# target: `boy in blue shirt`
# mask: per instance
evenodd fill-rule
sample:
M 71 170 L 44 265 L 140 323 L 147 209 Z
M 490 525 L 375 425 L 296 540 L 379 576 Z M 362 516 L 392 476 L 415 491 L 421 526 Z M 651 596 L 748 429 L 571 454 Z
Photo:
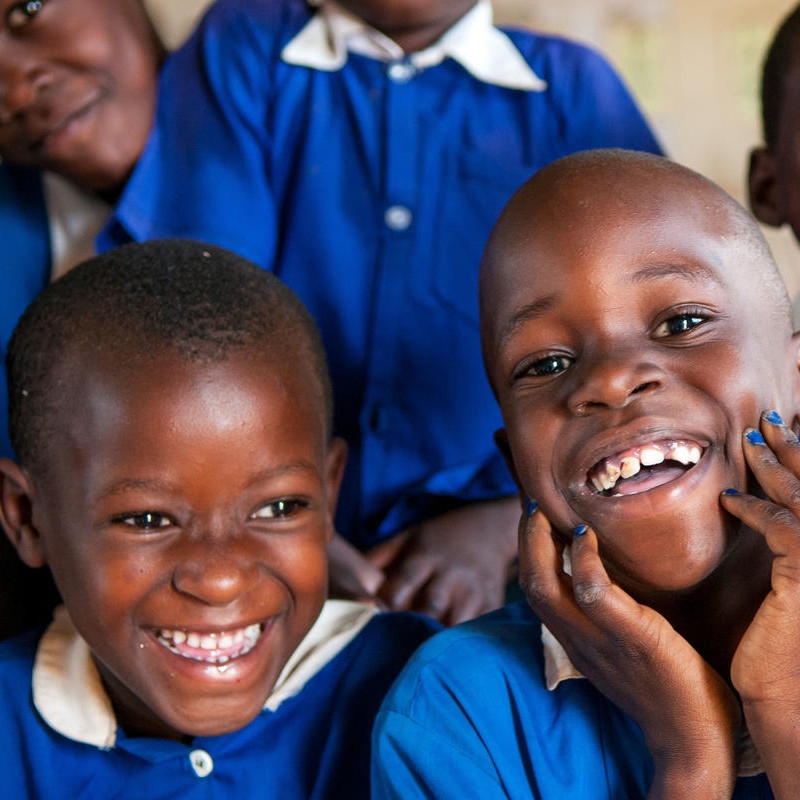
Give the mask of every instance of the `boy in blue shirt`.
M 430 633 L 432 622 L 344 601 L 327 601 L 327 548 L 347 448 L 331 434 L 331 391 L 321 342 L 309 313 L 281 281 L 236 255 L 196 243 L 167 240 L 120 248 L 81 265 L 45 290 L 22 317 L 9 346 L 10 431 L 19 462 L 0 459 L 0 521 L 23 561 L 30 567 L 49 566 L 64 602 L 51 626 L 0 643 L 0 737 L 5 795 L 13 798 L 138 797 L 342 798 L 368 796 L 368 756 L 363 745 L 384 690 L 414 647 Z
M 3 259 L 0 268 L 0 361 L 4 360 L 8 340 L 22 312 L 49 281 L 95 253 L 95 240 L 147 140 L 155 112 L 157 73 L 165 51 L 162 33 L 173 46 L 190 22 L 186 14 L 204 0 L 182 0 L 180 12 L 161 0 L 71 0 L 67 2 L 1 0 L 0 27 L 4 42 L 0 52 L 0 239 L 3 243 Z M 23 629 L 33 622 L 49 616 L 52 604 L 48 587 L 21 567 L 2 536 L 0 540 L 0 639 Z M 13 457 L 7 429 L 7 394 L 4 373 L 0 373 L 0 456 Z M 159 20 L 159 30 L 151 22 L 150 13 Z
M 498 222 L 484 256 L 480 288 L 484 360 L 506 424 L 496 437 L 516 477 L 525 509 L 520 526 L 520 581 L 531 607 L 516 605 L 443 633 L 421 648 L 388 696 L 375 724 L 374 795 L 378 798 L 454 797 L 619 800 L 626 798 L 791 798 L 797 796 L 800 633 L 800 481 L 798 337 L 792 334 L 790 304 L 774 262 L 754 220 L 722 190 L 695 173 L 658 157 L 622 151 L 594 151 L 567 157 L 543 169 L 515 195 Z
M 337 409 L 334 429 L 348 441 L 350 455 L 336 525 L 369 560 L 351 551 L 355 575 L 392 607 L 412 607 L 453 623 L 500 604 L 515 550 L 516 509 L 513 482 L 491 439 L 501 421 L 481 366 L 477 300 L 478 265 L 488 232 L 511 193 L 537 168 L 566 153 L 593 147 L 615 146 L 659 152 L 659 146 L 623 83 L 602 57 L 574 43 L 521 30 L 495 28 L 489 0 L 323 0 L 219 0 L 194 37 L 163 71 L 156 131 L 130 181 L 105 243 L 170 235 L 187 236 L 227 246 L 277 274 L 299 293 L 319 324 L 329 354 Z

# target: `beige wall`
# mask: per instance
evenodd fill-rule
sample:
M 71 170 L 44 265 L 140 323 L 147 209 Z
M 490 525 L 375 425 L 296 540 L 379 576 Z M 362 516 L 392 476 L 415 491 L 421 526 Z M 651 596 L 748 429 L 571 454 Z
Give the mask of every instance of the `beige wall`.
M 746 202 L 746 168 L 749 149 L 761 141 L 758 93 L 761 60 L 766 47 L 780 19 L 797 4 L 794 0 L 493 0 L 497 21 L 567 35 L 595 46 L 613 62 L 633 90 L 670 156 L 715 180 L 740 201 Z M 764 229 L 793 297 L 800 295 L 800 250 L 789 230 Z

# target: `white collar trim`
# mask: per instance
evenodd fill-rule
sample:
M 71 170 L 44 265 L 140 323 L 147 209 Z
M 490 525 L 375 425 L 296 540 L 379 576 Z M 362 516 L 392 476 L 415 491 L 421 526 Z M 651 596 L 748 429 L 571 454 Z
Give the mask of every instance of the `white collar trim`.
M 474 77 L 485 83 L 525 91 L 544 91 L 548 86 L 530 67 L 507 35 L 494 26 L 490 0 L 480 1 L 435 43 L 424 50 L 409 54 L 407 58 L 415 68 L 420 69 L 435 66 L 448 57 L 456 61 Z M 306 25 L 283 49 L 282 58 L 287 63 L 325 71 L 337 71 L 345 65 L 350 51 L 388 62 L 406 58 L 402 49 L 392 40 L 340 6 L 335 0 L 322 0 L 319 10 Z
M 44 633 L 37 650 L 33 672 L 33 702 L 41 716 L 51 728 L 70 739 L 104 749 L 111 749 L 116 743 L 117 723 L 111 702 L 105 690 L 88 646 L 75 629 L 64 606 L 57 608 L 53 621 Z M 329 600 L 325 604 L 316 622 L 288 660 L 263 708 L 273 712 L 287 699 L 299 693 L 310 679 L 315 675 L 355 638 L 378 611 L 372 606 L 348 601 Z

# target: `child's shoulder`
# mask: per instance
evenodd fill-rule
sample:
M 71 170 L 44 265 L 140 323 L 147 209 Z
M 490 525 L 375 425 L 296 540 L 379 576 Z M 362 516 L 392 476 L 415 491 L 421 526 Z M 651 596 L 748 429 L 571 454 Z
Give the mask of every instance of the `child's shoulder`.
M 426 616 L 409 612 L 379 612 L 372 617 L 352 643 L 353 657 L 379 662 L 386 666 L 395 666 L 398 672 L 416 650 L 434 635 L 443 630 L 441 624 Z
M 250 0 L 216 0 L 205 15 L 202 25 L 214 29 L 223 28 L 230 24 L 239 22 L 246 28 L 253 30 L 268 29 L 278 33 L 284 29 L 293 33 L 300 29 L 310 18 L 314 12 L 304 0 L 276 0 L 254 3 Z
M 611 66 L 604 56 L 590 45 L 558 35 L 540 33 L 522 28 L 510 28 L 502 27 L 503 31 L 533 68 L 549 75 L 560 76 L 576 71 L 611 70 Z
M 524 601 L 509 605 L 478 618 L 438 633 L 419 648 L 409 662 L 400 680 L 394 688 L 395 702 L 411 703 L 421 688 L 435 686 L 463 687 L 467 695 L 481 696 L 481 686 L 488 691 L 491 684 L 505 681 L 509 675 L 515 675 L 533 689 L 537 686 L 544 690 L 544 661 L 541 634 L 541 623 Z
M 0 641 L 0 692 L 13 697 L 22 686 L 29 687 L 31 682 L 33 666 L 39 641 L 43 632 L 42 627 L 36 627 L 10 638 Z M 22 694 L 27 698 L 27 688 Z

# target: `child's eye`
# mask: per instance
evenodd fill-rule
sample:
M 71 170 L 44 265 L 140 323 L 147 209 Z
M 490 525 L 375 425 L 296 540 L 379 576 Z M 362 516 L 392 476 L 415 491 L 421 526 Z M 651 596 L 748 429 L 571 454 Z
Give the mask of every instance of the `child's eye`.
M 545 377 L 557 375 L 563 372 L 570 367 L 574 360 L 571 357 L 561 354 L 549 354 L 532 362 L 526 363 L 519 372 L 519 377 Z
M 25 0 L 11 6 L 6 13 L 6 22 L 9 29 L 15 31 L 24 28 L 34 18 L 38 15 L 48 0 Z
M 707 316 L 694 312 L 688 312 L 673 316 L 659 324 L 655 329 L 653 336 L 656 338 L 664 338 L 679 335 L 690 331 L 707 321 Z
M 165 515 L 157 512 L 141 512 L 118 517 L 114 520 L 116 522 L 143 530 L 154 530 L 168 527 L 173 524 L 172 520 Z
M 305 502 L 295 499 L 282 499 L 267 504 L 256 511 L 251 515 L 251 519 L 267 519 L 282 518 L 290 516 L 298 510 L 307 506 Z

